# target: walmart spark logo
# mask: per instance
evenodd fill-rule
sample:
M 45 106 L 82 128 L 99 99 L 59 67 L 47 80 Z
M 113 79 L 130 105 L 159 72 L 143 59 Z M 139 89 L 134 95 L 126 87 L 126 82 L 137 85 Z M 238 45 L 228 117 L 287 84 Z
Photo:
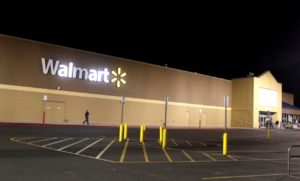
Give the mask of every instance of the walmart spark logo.
M 126 84 L 126 80 L 125 82 L 124 77 L 126 76 L 126 72 L 121 73 L 123 72 L 122 71 L 120 67 L 118 67 L 117 70 L 117 72 L 113 70 L 112 73 L 112 74 L 116 77 L 112 78 L 111 82 L 113 83 L 116 82 L 116 86 L 119 88 L 121 85 L 121 84 L 125 85 Z

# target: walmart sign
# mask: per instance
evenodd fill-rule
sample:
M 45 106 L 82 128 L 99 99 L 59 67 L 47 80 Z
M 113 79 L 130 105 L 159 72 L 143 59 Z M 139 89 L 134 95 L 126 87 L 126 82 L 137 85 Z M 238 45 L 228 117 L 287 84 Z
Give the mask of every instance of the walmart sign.
M 68 64 L 64 64 L 57 60 L 50 59 L 46 60 L 45 58 L 41 58 L 42 70 L 43 74 L 58 75 L 56 76 L 62 77 L 76 79 L 76 78 L 81 79 L 92 81 L 107 83 L 115 83 L 117 87 L 121 87 L 121 85 L 125 85 L 126 83 L 125 79 L 126 73 L 127 72 L 122 72 L 121 68 L 119 67 L 115 70 L 110 71 L 108 68 L 104 67 L 105 68 L 91 69 L 79 67 L 74 65 L 74 63 L 70 62 Z

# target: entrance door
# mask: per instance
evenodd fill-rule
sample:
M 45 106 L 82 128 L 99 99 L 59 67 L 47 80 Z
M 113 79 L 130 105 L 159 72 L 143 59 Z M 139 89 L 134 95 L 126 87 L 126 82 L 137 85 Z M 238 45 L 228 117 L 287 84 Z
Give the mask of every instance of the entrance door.
M 64 116 L 64 103 L 62 102 L 54 102 L 48 101 L 46 102 L 45 103 L 45 123 L 48 124 L 63 124 Z
M 276 113 L 274 112 L 260 111 L 259 114 L 259 128 L 264 128 L 266 127 L 266 123 L 268 120 L 273 122 L 271 123 L 274 123 L 272 119 L 272 115 L 273 115 Z
M 265 115 L 259 115 L 259 128 L 265 128 L 267 119 L 267 116 Z

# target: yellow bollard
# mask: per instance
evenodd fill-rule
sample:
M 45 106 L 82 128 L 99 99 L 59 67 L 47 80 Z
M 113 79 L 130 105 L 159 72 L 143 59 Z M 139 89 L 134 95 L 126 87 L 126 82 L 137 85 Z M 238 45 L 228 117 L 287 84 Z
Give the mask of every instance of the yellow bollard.
M 142 143 L 144 139 L 144 128 L 142 124 L 140 127 L 140 142 Z
M 123 126 L 124 125 L 120 124 L 119 131 L 119 142 L 122 142 L 123 134 Z
M 270 139 L 270 127 L 268 125 L 267 130 L 267 139 Z
M 228 144 L 227 146 L 228 142 L 228 134 L 225 132 L 223 135 L 223 156 L 227 156 L 228 152 Z
M 124 140 L 128 139 L 127 138 L 128 132 L 128 127 L 126 123 L 124 125 Z
M 159 143 L 162 144 L 163 134 L 163 128 L 164 127 L 160 126 L 159 131 Z
M 167 142 L 167 130 L 165 127 L 163 130 L 163 134 L 162 145 L 163 150 L 166 146 Z

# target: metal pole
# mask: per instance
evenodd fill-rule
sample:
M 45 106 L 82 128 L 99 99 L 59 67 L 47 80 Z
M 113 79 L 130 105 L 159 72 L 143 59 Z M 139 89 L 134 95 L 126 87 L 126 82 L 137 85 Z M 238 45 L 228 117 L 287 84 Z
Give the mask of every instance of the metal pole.
M 227 125 L 227 112 L 228 100 L 228 96 L 224 96 L 224 100 L 225 112 L 225 131 L 223 135 L 223 156 L 227 156 L 228 154 L 228 140 Z
M 224 96 L 224 100 L 225 110 L 225 133 L 227 133 L 227 112 L 228 100 L 228 96 Z
M 270 128 L 271 124 L 270 111 L 268 111 L 267 120 L 268 120 L 266 125 L 267 131 L 267 139 L 270 139 Z
M 290 176 L 290 153 L 292 146 L 288 148 L 288 176 Z
M 122 103 L 121 112 L 121 124 L 123 124 L 123 113 L 125 101 L 125 96 L 122 96 L 121 99 L 121 105 Z
M 168 96 L 165 96 L 165 115 L 164 126 L 166 129 L 167 124 L 166 126 L 167 116 L 167 110 L 169 98 Z

